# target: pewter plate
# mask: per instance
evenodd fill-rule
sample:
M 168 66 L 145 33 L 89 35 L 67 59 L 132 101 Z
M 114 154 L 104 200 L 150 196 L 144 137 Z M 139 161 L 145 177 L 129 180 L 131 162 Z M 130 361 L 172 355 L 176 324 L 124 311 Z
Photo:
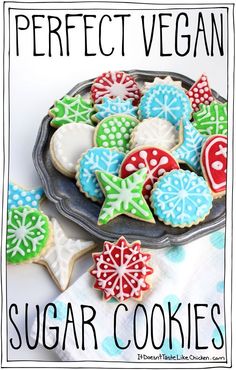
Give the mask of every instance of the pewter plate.
M 48 115 L 43 119 L 40 127 L 33 152 L 33 158 L 35 166 L 43 185 L 46 195 L 49 200 L 53 202 L 60 213 L 83 228 L 99 240 L 105 240 L 114 241 L 123 234 L 130 242 L 138 239 L 142 241 L 143 246 L 151 248 L 160 248 L 175 245 L 182 245 L 203 236 L 224 226 L 225 222 L 225 197 L 214 200 L 213 207 L 208 217 L 201 223 L 190 228 L 175 228 L 166 225 L 156 219 L 156 224 L 151 224 L 140 221 L 124 216 L 120 216 L 103 226 L 98 226 L 97 221 L 100 209 L 99 205 L 86 198 L 75 185 L 75 181 L 66 177 L 57 171 L 52 164 L 50 157 L 49 147 L 50 139 L 55 130 L 49 123 L 51 119 Z M 153 81 L 154 77 L 159 76 L 164 77 L 168 75 L 174 79 L 182 81 L 183 88 L 189 89 L 194 81 L 185 76 L 176 73 L 168 72 L 162 72 L 133 70 L 127 72 L 136 78 L 137 82 L 142 85 L 144 81 Z M 93 79 L 89 79 L 76 85 L 67 95 L 73 95 L 80 94 L 84 96 L 88 96 Z M 225 102 L 225 99 L 213 91 L 215 98 L 221 102 Z

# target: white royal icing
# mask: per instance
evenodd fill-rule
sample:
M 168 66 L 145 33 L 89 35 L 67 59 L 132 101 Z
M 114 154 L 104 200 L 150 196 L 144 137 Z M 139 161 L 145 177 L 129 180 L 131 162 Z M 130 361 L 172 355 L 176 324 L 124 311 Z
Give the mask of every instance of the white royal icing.
M 177 81 L 173 80 L 170 76 L 168 76 L 164 78 L 156 77 L 154 78 L 153 82 L 144 82 L 143 92 L 144 94 L 147 90 L 156 85 L 161 85 L 159 84 L 168 85 L 172 85 L 180 88 L 184 90 L 183 86 L 182 88 L 182 83 L 181 81 Z
M 78 160 L 82 154 L 93 146 L 93 137 L 95 129 L 91 126 L 84 123 L 78 122 L 80 123 L 72 123 L 64 125 L 58 128 L 54 134 L 52 138 L 52 146 L 53 154 L 55 158 L 59 165 L 72 174 L 75 173 L 75 167 Z
M 166 120 L 155 117 L 155 118 L 146 119 L 139 123 L 134 130 L 131 135 L 131 147 L 133 148 L 139 146 L 156 146 L 168 150 L 172 149 L 176 145 L 178 141 L 178 134 L 175 126 Z
M 95 246 L 94 242 L 77 239 L 78 240 L 72 239 L 67 237 L 59 224 L 56 219 L 52 219 L 53 232 L 54 240 L 52 246 L 48 249 L 47 249 L 45 254 L 41 256 L 38 262 L 45 263 L 58 284 L 62 290 L 66 289 L 70 278 L 71 270 L 71 265 L 73 261 L 77 256 L 85 253 L 94 246 Z

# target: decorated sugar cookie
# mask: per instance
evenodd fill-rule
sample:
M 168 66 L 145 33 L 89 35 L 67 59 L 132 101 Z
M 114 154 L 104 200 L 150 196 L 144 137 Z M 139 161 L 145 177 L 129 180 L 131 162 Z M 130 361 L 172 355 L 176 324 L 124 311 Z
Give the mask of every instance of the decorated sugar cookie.
M 142 252 L 140 241 L 136 241 L 131 244 L 130 245 L 124 237 L 120 237 L 115 243 L 105 242 L 104 245 L 102 253 L 94 253 L 93 257 L 95 265 L 91 268 L 90 273 L 96 280 L 94 288 L 103 292 L 103 296 L 106 301 L 113 297 L 114 298 L 121 302 L 129 299 L 130 298 L 141 300 L 143 293 L 147 292 L 150 288 L 150 286 L 147 281 L 151 274 L 153 274 L 153 269 L 149 266 L 148 262 L 151 258 L 151 254 Z
M 141 99 L 139 107 L 139 114 L 142 119 L 156 117 L 164 119 L 172 123 L 177 127 L 181 119 L 189 119 L 191 115 L 192 110 L 190 102 L 184 91 L 179 88 L 175 86 L 169 85 L 156 85 L 148 89 L 145 93 Z
M 107 97 L 103 98 L 102 103 L 94 105 L 97 112 L 92 116 L 92 119 L 97 122 L 101 121 L 105 118 L 115 114 L 123 114 L 131 116 L 137 117 L 137 107 L 136 107 L 132 104 L 133 100 L 131 99 L 124 100 L 119 97 L 112 99 L 111 99 Z
M 142 194 L 142 190 L 147 176 L 147 169 L 144 168 L 123 179 L 103 171 L 96 171 L 96 175 L 101 188 L 105 196 L 105 200 L 101 209 L 98 220 L 98 225 L 102 225 L 107 224 L 111 220 L 120 215 L 123 214 L 136 219 L 148 222 L 155 223 L 152 213 L 147 204 Z
M 56 101 L 53 108 L 49 110 L 49 115 L 53 118 L 50 122 L 51 125 L 56 128 L 68 123 L 77 122 L 75 123 L 83 122 L 92 125 L 91 117 L 94 112 L 93 106 L 92 102 L 88 102 L 84 99 L 83 99 L 81 95 L 78 95 L 74 97 L 66 95 L 60 100 Z
M 199 106 L 201 103 L 205 105 L 209 105 L 214 99 L 211 89 L 210 89 L 207 77 L 204 73 L 192 86 L 186 93 L 187 95 L 190 99 L 192 107 L 195 112 L 199 110 Z
M 95 146 L 107 148 L 115 148 L 121 152 L 125 152 L 129 151 L 130 136 L 134 127 L 140 122 L 136 118 L 126 115 L 119 114 L 121 115 L 114 115 L 106 118 L 100 122 L 96 128 L 94 138 Z
M 165 173 L 170 171 L 174 169 L 179 169 L 179 165 L 172 155 L 168 152 L 162 149 L 156 147 L 146 146 L 142 146 L 134 149 L 126 155 L 126 156 L 120 167 L 120 177 L 125 178 L 136 171 L 142 168 L 147 168 L 147 177 L 144 184 L 143 190 L 143 194 L 144 198 L 148 200 L 150 196 L 153 186 L 157 179 Z
M 200 172 L 201 167 L 200 164 L 200 156 L 201 150 L 203 143 L 206 138 L 205 136 L 200 134 L 193 126 L 191 122 L 185 121 L 180 123 L 179 138 L 179 143 L 171 152 L 174 157 L 180 162 L 184 162 L 192 169 L 197 172 Z
M 7 249 L 6 254 L 8 263 L 15 264 L 32 260 L 40 254 L 51 242 L 50 233 L 50 223 L 48 217 L 36 209 L 25 206 L 26 207 L 21 207 L 13 208 L 8 211 L 7 236 Z
M 151 199 L 155 215 L 166 224 L 175 227 L 190 227 L 204 220 L 209 213 L 212 207 L 213 198 L 209 188 L 205 180 L 193 172 L 181 170 L 174 170 L 169 173 L 164 174 L 155 184 L 152 192 Z
M 124 154 L 114 149 L 98 147 L 90 148 L 86 153 L 83 154 L 76 167 L 76 178 L 77 182 L 76 184 L 80 189 L 89 198 L 95 201 L 101 202 L 105 198 L 102 191 L 97 180 L 95 172 L 97 170 L 103 170 L 112 174 L 117 175 L 122 161 L 124 158 Z
M 159 77 L 155 77 L 153 81 L 154 82 L 144 82 L 143 93 L 144 93 L 149 89 L 154 86 L 163 84 L 164 85 L 171 85 L 176 86 L 176 87 L 184 90 L 182 86 L 182 82 L 177 80 L 173 80 L 170 76 L 168 76 L 164 78 Z
M 205 142 L 202 148 L 201 157 L 201 165 L 203 174 L 213 194 L 213 198 L 218 198 L 224 195 L 226 190 L 227 170 L 227 137 L 224 135 L 213 135 L 208 138 Z
M 194 120 L 192 124 L 201 134 L 209 135 L 220 134 L 227 135 L 228 116 L 227 111 L 227 103 L 222 104 L 214 101 L 209 105 L 199 104 L 199 111 L 193 113 L 193 118 Z
M 82 153 L 89 149 L 93 146 L 93 138 L 95 130 L 94 127 L 88 125 L 83 123 L 78 124 L 76 123 L 71 123 L 61 126 L 53 135 L 50 144 L 50 152 L 52 161 L 55 168 L 63 174 L 69 177 L 75 177 L 76 168 L 75 170 L 76 164 L 80 157 Z
M 24 189 L 15 184 L 14 184 L 10 182 L 9 184 L 8 195 L 8 209 L 9 209 L 21 206 L 28 206 L 32 208 L 38 208 L 39 204 L 42 200 L 44 196 L 44 193 L 43 188 L 40 187 L 35 189 L 29 190 Z
M 167 121 L 163 119 L 156 117 L 152 118 L 146 119 L 140 122 L 134 129 L 131 134 L 130 147 L 132 148 L 140 146 L 147 146 L 145 145 L 156 146 L 168 150 L 172 149 L 177 144 L 178 140 L 178 133 L 174 125 Z
M 66 289 L 68 285 L 72 271 L 73 266 L 75 261 L 80 257 L 95 247 L 95 243 L 91 241 L 87 241 L 78 239 L 77 240 L 73 239 L 67 237 L 59 224 L 56 219 L 52 219 L 53 235 L 53 241 L 51 247 L 37 259 L 36 263 L 43 264 L 48 270 L 57 285 L 62 291 Z
M 104 97 L 113 98 L 119 97 L 124 100 L 128 99 L 132 99 L 135 106 L 138 106 L 141 96 L 141 92 L 134 78 L 124 72 L 118 71 L 120 72 L 110 72 L 104 73 L 100 76 L 96 78 L 92 85 L 91 90 L 91 95 L 92 99 L 96 104 L 101 103 Z

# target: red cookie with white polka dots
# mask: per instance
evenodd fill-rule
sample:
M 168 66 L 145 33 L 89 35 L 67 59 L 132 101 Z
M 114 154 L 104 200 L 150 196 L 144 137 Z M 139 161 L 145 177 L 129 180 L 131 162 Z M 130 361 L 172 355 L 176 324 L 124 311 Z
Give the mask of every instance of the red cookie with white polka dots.
M 124 100 L 129 99 L 133 99 L 133 105 L 137 106 L 139 104 L 141 96 L 141 92 L 134 78 L 124 72 L 108 72 L 103 74 L 96 78 L 92 85 L 91 90 L 91 97 L 95 104 L 101 103 L 104 97 L 113 98 L 119 97 Z
M 194 111 L 198 111 L 199 109 L 199 104 L 202 104 L 209 105 L 214 99 L 211 89 L 210 89 L 207 77 L 204 73 L 193 85 L 186 93 L 188 97 L 189 97 Z
M 141 147 L 138 147 L 129 152 L 122 162 L 120 169 L 120 177 L 125 178 L 136 171 L 142 168 L 146 167 L 148 170 L 147 174 L 147 178 L 144 184 L 143 191 L 143 195 L 146 200 L 149 200 L 153 186 L 160 176 L 162 176 L 165 172 L 169 172 L 174 169 L 178 169 L 180 168 L 178 163 L 172 155 L 166 150 L 151 146 L 145 146 Z
M 201 155 L 201 164 L 202 170 L 204 177 L 208 184 L 213 194 L 213 198 L 218 198 L 224 195 L 226 191 L 227 169 L 227 136 L 223 135 L 211 135 L 205 142 L 202 148 Z

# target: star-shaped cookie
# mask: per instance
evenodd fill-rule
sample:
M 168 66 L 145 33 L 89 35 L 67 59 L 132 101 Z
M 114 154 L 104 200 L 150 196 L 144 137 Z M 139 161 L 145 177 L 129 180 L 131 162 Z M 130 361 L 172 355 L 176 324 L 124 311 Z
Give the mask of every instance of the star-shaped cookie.
M 45 265 L 58 287 L 62 291 L 66 289 L 68 285 L 72 271 L 74 263 L 78 258 L 87 252 L 95 247 L 95 243 L 92 241 L 88 241 L 77 239 L 72 239 L 67 237 L 64 232 L 57 220 L 53 218 L 51 221 L 52 222 L 53 234 L 54 239 L 52 245 L 48 248 L 44 254 L 40 256 L 36 263 Z
M 124 179 L 103 171 L 96 171 L 96 174 L 98 181 L 105 196 L 105 200 L 99 215 L 98 221 L 98 225 L 107 224 L 109 221 L 122 214 L 147 222 L 155 223 L 152 213 L 142 194 L 143 186 L 147 176 L 147 168 L 143 168 Z
M 206 140 L 206 136 L 200 134 L 198 130 L 193 126 L 191 122 L 186 120 L 180 123 L 179 138 L 179 144 L 171 151 L 173 156 L 180 162 L 184 162 L 192 169 L 197 172 L 200 172 L 201 168 L 200 161 L 200 157 L 202 146 L 205 140 Z

